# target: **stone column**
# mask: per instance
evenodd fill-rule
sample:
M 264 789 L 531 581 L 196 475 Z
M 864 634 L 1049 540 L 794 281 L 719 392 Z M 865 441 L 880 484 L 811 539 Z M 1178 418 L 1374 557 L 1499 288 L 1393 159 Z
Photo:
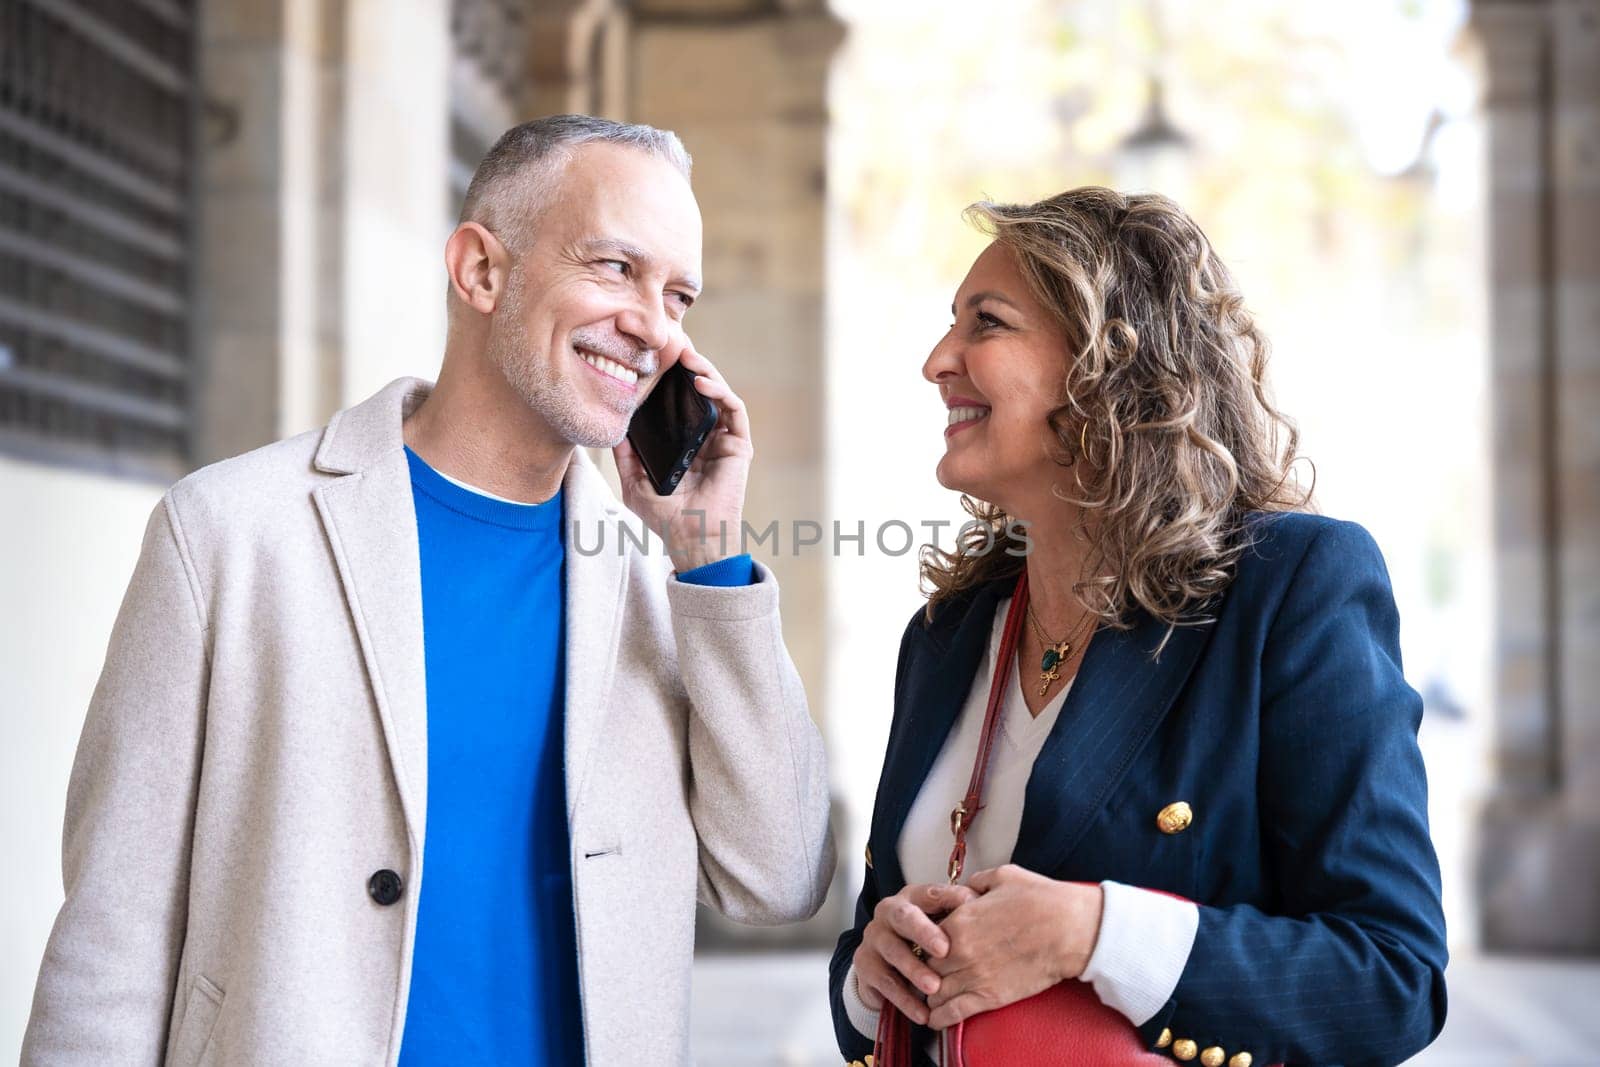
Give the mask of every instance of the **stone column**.
M 338 236 L 343 252 L 339 361 L 341 365 L 340 406 L 355 404 L 403 373 L 436 378 L 444 351 L 446 308 L 444 244 L 454 224 L 455 208 L 448 198 L 450 37 L 448 0 L 407 0 L 402 17 L 388 0 L 337 0 L 346 8 L 341 179 L 342 231 Z
M 266 0 L 250 6 L 207 0 L 200 5 L 200 82 L 206 103 L 199 147 L 197 255 L 201 280 L 196 329 L 197 423 L 195 429 L 195 460 L 197 466 L 271 441 L 279 434 L 283 369 L 280 358 L 285 277 L 279 267 L 285 253 L 285 206 L 297 198 L 291 158 L 304 145 L 289 138 L 284 114 L 294 108 L 288 89 L 296 71 L 315 66 L 321 45 L 318 33 L 291 36 L 292 13 L 286 0 Z
M 1484 946 L 1490 950 L 1600 953 L 1600 413 L 1600 0 L 1474 0 L 1473 23 L 1486 59 L 1489 154 L 1491 352 L 1496 544 L 1496 619 L 1497 789 L 1483 815 L 1479 878 Z
M 750 406 L 758 456 L 747 509 L 753 527 L 780 519 L 780 559 L 760 552 L 783 582 L 786 635 L 815 705 L 823 690 L 824 584 L 825 553 L 817 548 L 792 555 L 791 519 L 824 521 L 824 222 L 827 69 L 843 28 L 823 10 L 781 11 L 768 3 L 639 3 L 632 25 L 628 119 L 675 129 L 695 157 L 694 183 L 705 221 L 706 294 L 688 320 L 697 345 L 720 365 Z
M 825 441 L 824 263 L 828 68 L 844 30 L 821 4 L 722 0 L 636 2 L 630 28 L 626 119 L 674 129 L 695 158 L 694 184 L 705 221 L 705 293 L 688 322 L 697 346 L 718 364 L 749 404 L 757 455 L 747 505 L 747 520 L 758 532 L 777 519 L 780 555 L 774 559 L 769 543 L 751 551 L 775 570 L 782 585 L 785 638 L 806 686 L 814 716 L 822 723 L 828 612 L 825 581 L 831 530 L 825 510 Z M 820 523 L 823 543 L 794 553 L 795 520 Z M 817 928 L 831 938 L 837 917 L 824 913 Z
M 401 373 L 433 374 L 442 353 L 444 310 L 442 248 L 447 229 L 447 0 L 415 0 L 399 20 L 381 0 L 261 0 L 247 4 L 205 0 L 201 13 L 201 81 L 207 103 L 201 156 L 198 252 L 203 279 L 197 334 L 200 410 L 196 435 L 196 463 L 210 462 L 319 425 L 337 408 L 357 401 Z

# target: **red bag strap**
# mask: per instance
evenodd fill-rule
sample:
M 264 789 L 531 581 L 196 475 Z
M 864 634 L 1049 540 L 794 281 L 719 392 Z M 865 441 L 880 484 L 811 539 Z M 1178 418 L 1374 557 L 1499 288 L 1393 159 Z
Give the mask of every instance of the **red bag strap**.
M 875 1067 L 911 1067 L 913 1060 L 911 1028 L 909 1019 L 891 1002 L 885 1000 L 880 1012 L 878 1028 L 875 1040 L 873 1062 Z
M 982 794 L 991 750 L 1006 695 L 1018 639 L 1026 612 L 1028 597 L 1027 573 L 1025 569 L 1019 577 L 1003 629 L 980 741 L 966 795 L 952 814 L 952 829 L 955 839 L 948 869 L 951 885 L 958 880 L 963 870 L 966 853 L 966 835 L 981 807 Z M 874 1050 L 874 1067 L 909 1067 L 913 1061 L 912 1038 L 909 1020 L 891 1003 L 885 1001 L 881 1009 Z M 947 1048 L 944 1054 L 947 1064 L 956 1062 Z
M 966 835 L 982 807 L 982 794 L 993 743 L 1008 689 L 1009 679 L 1016 653 L 1017 642 L 1026 613 L 1028 600 L 1028 580 L 1025 568 L 1018 579 L 1004 626 L 988 700 L 985 719 L 967 792 L 960 804 L 952 811 L 951 824 L 955 840 L 948 867 L 949 884 L 955 884 L 963 872 L 966 853 Z

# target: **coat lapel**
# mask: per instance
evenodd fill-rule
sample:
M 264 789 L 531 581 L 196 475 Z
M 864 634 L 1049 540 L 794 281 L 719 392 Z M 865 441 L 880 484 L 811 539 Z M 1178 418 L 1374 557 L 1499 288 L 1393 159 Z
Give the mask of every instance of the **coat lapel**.
M 870 836 L 881 845 L 876 851 L 886 884 L 904 885 L 898 858 L 898 841 L 913 802 L 963 708 L 977 670 L 987 651 L 996 604 L 1009 593 L 1011 582 L 991 584 L 976 591 L 964 615 L 952 624 L 937 619 L 932 626 L 914 633 L 915 644 L 905 666 L 909 687 L 904 704 L 908 717 L 891 741 L 877 806 L 882 821 Z
M 1022 820 L 1013 861 L 1024 868 L 1052 876 L 1061 871 L 1092 821 L 1125 776 L 1137 752 L 1147 743 L 1179 695 L 1210 635 L 1211 625 L 1177 628 L 1157 659 L 1151 658 L 1166 632 L 1166 625 L 1143 613 L 1132 630 L 1103 630 L 1092 640 L 1068 697 L 1033 768 L 1026 790 Z
M 427 791 L 427 713 L 420 560 L 414 502 L 402 431 L 403 419 L 428 396 L 430 385 L 418 379 L 399 379 L 368 400 L 335 416 L 325 431 L 314 462 L 319 471 L 340 476 L 312 493 L 331 547 L 369 677 L 406 820 L 418 847 L 424 839 Z M 622 509 L 585 452 L 576 450 L 563 481 L 565 558 L 565 641 L 567 804 L 570 819 L 603 724 L 620 631 L 626 560 L 618 546 Z
M 312 491 L 331 548 L 366 667 L 405 817 L 416 849 L 424 839 L 427 787 L 426 685 L 419 548 L 415 512 L 401 428 L 404 417 L 428 394 L 428 384 L 414 379 L 400 379 L 367 401 L 336 416 L 326 429 L 314 463 L 320 471 L 341 476 Z
M 586 453 L 576 450 L 564 481 L 565 598 L 565 745 L 568 819 L 574 815 L 607 711 L 623 613 L 622 600 L 627 561 L 620 544 L 621 508 Z

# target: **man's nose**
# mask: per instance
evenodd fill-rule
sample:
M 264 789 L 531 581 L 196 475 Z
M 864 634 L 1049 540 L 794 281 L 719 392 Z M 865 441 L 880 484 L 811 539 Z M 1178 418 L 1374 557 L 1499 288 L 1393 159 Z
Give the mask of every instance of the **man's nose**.
M 661 301 L 640 300 L 617 317 L 617 323 L 620 331 L 635 341 L 641 348 L 656 352 L 666 348 L 671 338 L 674 324 Z

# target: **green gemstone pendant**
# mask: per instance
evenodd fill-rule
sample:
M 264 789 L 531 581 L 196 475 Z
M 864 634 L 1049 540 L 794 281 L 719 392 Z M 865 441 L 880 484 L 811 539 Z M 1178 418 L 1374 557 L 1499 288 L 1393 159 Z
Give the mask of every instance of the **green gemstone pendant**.
M 1052 646 L 1046 646 L 1041 659 L 1039 696 L 1043 696 L 1047 692 L 1049 687 L 1059 676 L 1058 668 L 1071 653 L 1071 646 L 1069 642 L 1064 641 Z

